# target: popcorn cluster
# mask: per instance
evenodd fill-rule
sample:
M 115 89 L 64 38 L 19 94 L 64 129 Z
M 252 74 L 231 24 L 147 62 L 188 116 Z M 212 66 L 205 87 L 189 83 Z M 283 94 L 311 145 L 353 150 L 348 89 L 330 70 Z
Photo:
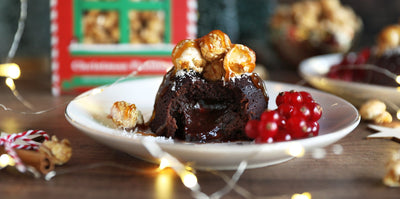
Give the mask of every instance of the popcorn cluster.
M 383 102 L 379 100 L 375 99 L 370 99 L 372 100 L 369 100 L 363 104 L 361 106 L 359 111 L 361 116 L 363 119 L 372 121 L 377 124 L 381 124 L 388 123 L 392 122 L 393 119 L 391 115 L 386 109 L 386 104 Z
M 377 54 L 380 55 L 387 51 L 388 50 L 394 49 L 398 47 L 400 47 L 400 24 L 393 24 L 395 25 L 390 25 L 384 28 L 380 33 L 377 40 Z
M 72 149 L 69 140 L 65 139 L 64 139 L 60 141 L 56 136 L 52 136 L 51 140 L 47 140 L 43 142 L 43 143 L 39 149 L 39 151 L 43 152 L 47 154 L 51 157 L 55 164 L 60 165 L 61 165 L 67 162 L 71 158 L 72 154 Z
M 109 11 L 97 10 L 90 10 L 84 13 L 83 22 L 84 38 L 82 43 L 91 44 L 112 44 L 119 43 L 120 37 L 119 17 L 118 11 L 113 10 Z M 160 11 L 139 11 L 133 10 L 129 12 L 129 42 L 133 44 L 153 44 L 164 43 L 165 22 L 164 24 L 165 18 L 164 13 Z
M 241 44 L 232 44 L 230 38 L 223 32 L 219 30 L 214 30 L 199 39 L 191 40 L 183 40 L 176 45 L 172 52 L 172 61 L 175 67 L 175 72 L 185 69 L 188 70 L 193 70 L 200 73 L 208 80 L 214 81 L 223 79 L 227 81 L 230 77 L 234 77 L 244 73 L 249 73 L 254 70 L 256 58 L 254 51 L 247 47 Z
M 362 24 L 361 20 L 349 6 L 343 6 L 339 0 L 306 0 L 304 1 L 297 1 L 290 5 L 280 5 L 272 17 L 270 23 L 273 30 L 278 30 L 279 34 L 283 33 L 288 35 L 292 39 L 299 42 L 308 41 L 313 46 L 319 46 L 326 43 L 336 41 L 340 51 L 347 51 L 350 47 L 350 45 L 357 32 L 360 31 Z
M 392 187 L 400 187 L 400 157 L 399 152 L 395 152 L 397 153 L 392 154 L 392 158 L 389 161 L 386 166 L 386 173 L 383 179 L 383 183 L 387 186 Z
M 89 44 L 106 44 L 117 43 L 119 42 L 120 34 L 118 26 L 119 16 L 117 11 L 108 11 L 92 10 L 85 13 L 83 19 L 83 23 L 84 37 L 83 42 Z

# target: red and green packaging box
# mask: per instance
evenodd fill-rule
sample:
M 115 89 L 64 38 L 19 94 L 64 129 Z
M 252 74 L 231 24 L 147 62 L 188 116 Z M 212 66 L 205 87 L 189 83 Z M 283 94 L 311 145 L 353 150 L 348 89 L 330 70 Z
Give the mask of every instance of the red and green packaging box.
M 59 0 L 50 0 L 50 6 L 51 10 L 50 15 L 51 23 L 52 91 L 54 95 L 70 93 L 79 93 L 94 87 L 109 84 L 124 76 L 135 73 L 135 78 L 158 75 L 163 75 L 172 66 L 171 53 L 174 46 L 181 40 L 195 38 L 197 31 L 197 0 L 191 0 Z

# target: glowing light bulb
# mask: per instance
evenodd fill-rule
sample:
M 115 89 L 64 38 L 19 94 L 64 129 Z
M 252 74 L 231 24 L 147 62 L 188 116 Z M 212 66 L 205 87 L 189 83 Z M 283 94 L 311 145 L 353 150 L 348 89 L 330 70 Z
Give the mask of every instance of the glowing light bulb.
M 167 159 L 163 158 L 160 160 L 159 170 L 162 170 L 168 167 L 170 167 L 170 163 Z
M 8 87 L 12 90 L 15 90 L 15 86 L 14 82 L 12 78 L 6 78 L 5 82 Z
M 311 195 L 309 192 L 305 192 L 301 194 L 296 194 L 292 195 L 291 199 L 311 199 L 312 196 Z
M 304 147 L 300 144 L 296 142 L 292 144 L 291 144 L 287 150 L 287 153 L 292 156 L 295 157 L 302 157 L 304 155 L 305 151 Z
M 0 64 L 0 76 L 5 77 L 11 78 L 13 79 L 17 79 L 19 78 L 21 73 L 18 65 L 14 63 L 7 63 L 5 64 Z
M 400 110 L 397 110 L 396 116 L 398 120 L 399 118 L 400 120 Z
M 400 83 L 400 75 L 396 76 L 396 81 L 399 85 Z
M 184 171 L 180 176 L 182 181 L 185 186 L 191 189 L 197 186 L 198 184 L 197 178 L 193 173 L 188 171 Z
M 0 167 L 3 167 L 1 168 L 8 166 L 8 165 L 13 166 L 15 165 L 15 163 L 13 159 L 14 158 L 12 158 L 7 154 L 2 154 L 0 157 Z

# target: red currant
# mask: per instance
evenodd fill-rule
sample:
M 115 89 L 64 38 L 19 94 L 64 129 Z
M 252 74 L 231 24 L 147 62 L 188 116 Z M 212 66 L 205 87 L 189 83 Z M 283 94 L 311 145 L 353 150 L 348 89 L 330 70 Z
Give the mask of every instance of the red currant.
M 290 104 L 294 106 L 298 106 L 302 104 L 303 102 L 303 100 L 301 94 L 299 92 L 291 91 L 286 94 L 286 95 L 288 99 L 286 101 Z
M 283 141 L 288 141 L 292 139 L 292 136 L 288 133 L 284 131 L 280 132 L 273 138 L 273 141 L 278 141 L 276 142 Z
M 258 137 L 259 133 L 258 129 L 259 123 L 259 121 L 257 120 L 249 120 L 246 125 L 245 128 L 246 135 L 250 138 L 254 139 Z
M 311 116 L 311 112 L 308 106 L 304 105 L 300 105 L 302 106 L 296 107 L 294 109 L 291 117 L 301 117 L 305 119 L 305 120 L 309 120 Z
M 293 138 L 301 138 L 305 136 L 307 132 L 307 124 L 305 119 L 300 117 L 292 117 L 288 119 L 287 124 L 287 129 L 290 133 Z
M 280 119 L 278 124 L 280 129 L 285 129 L 286 127 L 287 120 L 288 119 L 282 118 Z
M 307 125 L 309 129 L 308 135 L 311 137 L 312 136 L 317 136 L 319 131 L 319 129 L 320 127 L 318 122 L 314 121 L 313 122 L 309 122 Z
M 266 110 L 268 111 L 264 111 L 261 116 L 260 120 L 265 121 L 279 121 L 281 117 L 280 116 L 277 110 Z
M 278 122 L 276 121 L 261 120 L 258 127 L 259 137 L 263 137 L 267 138 L 274 137 L 278 132 Z
M 366 63 L 370 56 L 370 50 L 371 49 L 367 48 L 365 49 L 364 49 L 358 53 L 357 58 L 355 61 L 355 64 L 362 64 Z
M 277 107 L 278 106 L 284 103 L 285 103 L 284 100 L 284 98 L 285 92 L 280 92 L 276 98 L 275 102 L 276 100 L 276 103 Z
M 280 92 L 276 99 L 276 103 L 278 107 L 279 106 L 282 104 L 290 104 L 294 106 L 295 106 L 299 105 L 303 103 L 303 101 L 302 97 L 300 93 L 292 90 L 293 91 L 290 91 Z
M 358 53 L 352 52 L 345 54 L 342 59 L 341 62 L 331 67 L 327 74 L 327 77 L 335 79 L 339 79 L 347 81 L 366 82 L 372 83 L 371 82 L 370 77 L 369 79 L 370 74 L 367 70 L 362 67 L 358 67 L 356 66 L 361 66 L 366 63 L 367 63 L 370 58 L 371 50 L 370 48 L 366 48 L 359 52 Z
M 271 137 L 264 137 L 260 136 L 255 139 L 255 143 L 271 143 L 273 142 L 273 138 Z
M 286 103 L 282 104 L 277 108 L 278 113 L 284 118 L 286 119 L 291 117 L 289 116 L 293 115 L 292 114 L 294 110 L 294 106 Z
M 310 119 L 308 120 L 313 121 L 317 121 L 321 118 L 322 114 L 322 108 L 319 104 L 314 102 L 315 103 L 311 103 L 307 104 L 307 106 L 309 109 L 311 113 L 310 115 Z
M 303 103 L 309 103 L 314 102 L 314 100 L 311 95 L 311 94 L 305 91 L 301 91 L 299 92 L 302 97 L 303 101 Z

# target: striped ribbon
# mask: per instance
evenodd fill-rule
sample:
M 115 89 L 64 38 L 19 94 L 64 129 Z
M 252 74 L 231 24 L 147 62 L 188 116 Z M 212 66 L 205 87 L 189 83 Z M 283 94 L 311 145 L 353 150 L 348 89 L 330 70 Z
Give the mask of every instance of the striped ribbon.
M 18 156 L 15 150 L 16 149 L 37 150 L 38 150 L 41 144 L 41 143 L 37 142 L 31 139 L 41 136 L 46 140 L 50 140 L 48 135 L 45 131 L 39 130 L 29 130 L 24 132 L 14 134 L 10 134 L 2 137 L 0 137 L 0 146 L 4 146 L 4 148 L 8 155 L 9 155 L 14 159 L 17 170 L 23 173 L 24 172 L 26 171 L 26 167 Z

